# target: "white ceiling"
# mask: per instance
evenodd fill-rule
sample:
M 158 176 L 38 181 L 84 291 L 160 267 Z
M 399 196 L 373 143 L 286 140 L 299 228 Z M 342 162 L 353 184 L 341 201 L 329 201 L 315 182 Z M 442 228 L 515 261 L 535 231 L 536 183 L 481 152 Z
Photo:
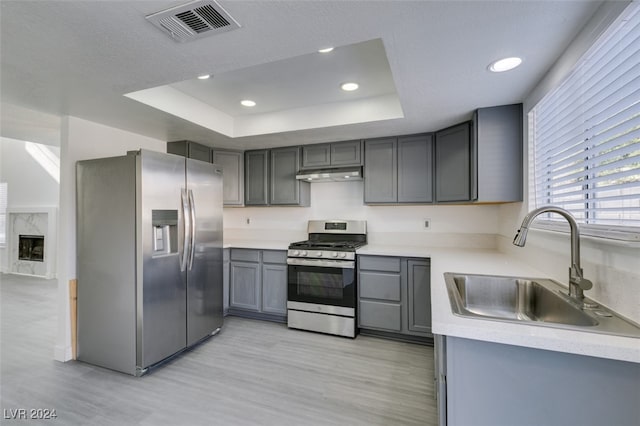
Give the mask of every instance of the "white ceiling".
M 178 44 L 146 21 L 144 16 L 187 1 L 1 1 L 0 6 L 1 68 L 2 136 L 17 137 L 5 134 L 10 124 L 25 121 L 12 115 L 29 109 L 39 113 L 34 120 L 44 117 L 70 115 L 163 140 L 189 139 L 213 146 L 244 149 L 301 144 L 432 131 L 469 119 L 474 108 L 522 101 L 599 6 L 601 1 L 273 1 L 218 1 L 242 28 L 198 40 Z M 320 47 L 347 46 L 378 39 L 382 42 L 404 118 L 353 124 L 325 123 L 311 107 L 328 101 L 309 99 L 306 106 L 301 99 L 267 89 L 268 79 L 256 70 L 269 69 L 269 74 L 290 79 L 293 87 L 299 87 L 316 69 L 315 80 L 338 78 L 331 72 L 318 66 L 304 72 L 287 73 L 298 56 L 310 58 Z M 259 90 L 272 96 L 276 111 L 297 109 L 297 117 L 316 121 L 312 128 L 288 131 L 286 125 L 272 133 L 230 137 L 189 120 L 191 115 L 208 117 L 207 109 L 180 117 L 143 104 L 123 95 L 165 85 L 203 101 L 188 81 L 203 73 L 231 79 L 234 87 Z M 524 64 L 516 70 L 493 75 L 485 69 L 492 60 L 512 55 L 523 56 Z M 240 94 L 226 91 L 216 109 L 236 117 L 244 116 L 233 103 Z M 377 108 L 364 104 L 375 98 L 361 98 L 363 117 Z M 335 102 L 335 116 L 340 115 L 339 102 Z M 51 127 L 49 119 L 40 129 Z M 274 115 L 262 121 L 277 121 Z

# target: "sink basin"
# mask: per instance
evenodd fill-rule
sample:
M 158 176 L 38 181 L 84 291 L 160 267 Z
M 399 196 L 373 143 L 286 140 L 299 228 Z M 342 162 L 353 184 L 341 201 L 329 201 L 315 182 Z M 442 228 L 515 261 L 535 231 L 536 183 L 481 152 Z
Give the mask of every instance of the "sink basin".
M 551 327 L 568 328 L 577 330 L 634 337 L 640 337 L 640 326 L 627 320 L 606 308 L 597 305 L 588 299 L 584 300 L 597 306 L 596 308 L 583 308 L 567 296 L 567 289 L 555 281 L 548 279 L 449 273 L 444 274 L 452 312 L 456 315 L 472 318 L 524 323 Z

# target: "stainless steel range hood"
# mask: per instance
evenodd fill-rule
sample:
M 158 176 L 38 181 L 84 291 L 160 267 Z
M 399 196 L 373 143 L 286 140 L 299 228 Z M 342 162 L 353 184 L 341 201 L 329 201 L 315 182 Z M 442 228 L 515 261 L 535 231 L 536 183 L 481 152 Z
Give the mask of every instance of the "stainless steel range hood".
M 361 166 L 357 166 L 353 167 L 349 167 L 325 169 L 314 169 L 302 170 L 296 175 L 296 179 L 311 182 L 326 182 L 345 181 L 362 180 L 363 176 L 363 171 Z

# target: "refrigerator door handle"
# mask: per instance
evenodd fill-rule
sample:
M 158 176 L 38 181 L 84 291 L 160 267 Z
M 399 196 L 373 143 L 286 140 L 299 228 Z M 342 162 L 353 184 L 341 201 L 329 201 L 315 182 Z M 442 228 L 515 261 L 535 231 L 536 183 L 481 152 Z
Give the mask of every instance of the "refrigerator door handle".
M 188 192 L 189 198 L 190 222 L 190 250 L 188 270 L 192 269 L 195 251 L 196 222 L 195 202 L 193 195 L 193 190 L 190 189 Z
M 190 227 L 191 229 L 190 221 L 191 217 L 188 213 L 188 206 L 187 193 L 186 189 L 182 188 L 181 191 L 181 196 L 182 218 L 182 236 L 183 234 L 182 252 L 179 257 L 180 261 L 180 270 L 185 271 L 187 265 L 187 261 L 189 252 L 190 242 Z

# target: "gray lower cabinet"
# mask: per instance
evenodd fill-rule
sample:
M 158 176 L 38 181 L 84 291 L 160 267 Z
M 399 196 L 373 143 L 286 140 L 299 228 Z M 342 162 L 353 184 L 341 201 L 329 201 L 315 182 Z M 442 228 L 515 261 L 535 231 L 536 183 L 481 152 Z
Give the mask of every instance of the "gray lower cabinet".
M 287 315 L 287 308 L 286 304 L 287 298 L 287 264 L 271 264 L 263 263 L 262 270 L 262 311 L 266 313 L 271 313 L 283 315 Z
M 268 150 L 254 150 L 245 152 L 245 206 L 267 206 L 272 205 L 295 206 L 310 206 L 310 187 L 308 182 L 302 182 L 296 179 L 296 174 L 300 168 L 301 147 L 287 147 Z
M 244 153 L 237 151 L 226 151 L 213 149 L 212 154 L 212 161 L 223 169 L 223 204 L 226 206 L 242 206 L 244 203 Z
M 231 261 L 231 265 L 230 276 L 231 280 L 230 291 L 230 307 L 255 311 L 259 311 L 260 307 L 260 297 L 261 269 L 259 263 L 254 263 L 239 261 Z
M 230 258 L 230 292 L 229 313 L 234 315 L 247 316 L 255 318 L 283 321 L 286 317 L 287 283 L 286 251 L 276 250 L 231 249 Z
M 640 379 L 640 364 L 622 361 L 446 336 L 436 336 L 436 379 L 440 425 L 445 426 L 480 425 L 559 426 L 574 425 L 589 426 L 612 425 L 637 425 L 640 418 L 639 389 Z
M 458 202 L 471 200 L 471 161 L 472 157 L 470 136 L 471 128 L 471 122 L 466 122 L 437 132 L 435 134 L 435 193 L 437 202 Z
M 431 337 L 430 271 L 430 263 L 429 259 L 360 255 L 358 259 L 358 325 L 361 330 L 369 330 L 420 337 Z
M 433 138 L 431 134 L 416 135 L 370 140 L 365 141 L 364 194 L 365 203 L 377 204 L 382 203 L 433 203 Z

